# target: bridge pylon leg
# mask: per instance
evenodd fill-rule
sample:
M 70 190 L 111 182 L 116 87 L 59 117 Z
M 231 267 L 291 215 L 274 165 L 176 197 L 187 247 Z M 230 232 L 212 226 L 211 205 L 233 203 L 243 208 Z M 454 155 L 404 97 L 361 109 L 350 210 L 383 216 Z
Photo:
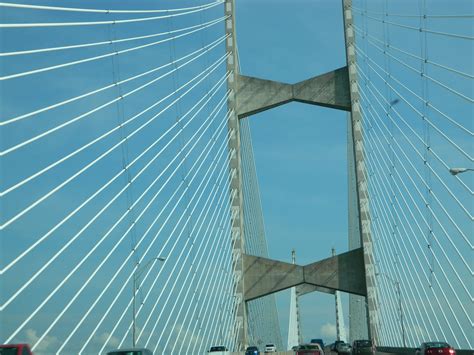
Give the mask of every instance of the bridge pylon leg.
M 234 329 L 236 333 L 234 338 L 236 341 L 234 351 L 243 351 L 247 345 L 247 310 L 243 295 L 244 285 L 242 256 L 245 250 L 243 203 L 242 176 L 240 146 L 240 134 L 239 121 L 236 110 L 236 77 L 238 74 L 238 62 L 235 31 L 235 5 L 234 0 L 226 0 L 224 6 L 226 19 L 225 26 L 226 34 L 227 72 L 230 73 L 227 80 L 227 86 L 230 93 L 228 99 L 228 108 L 230 112 L 228 120 L 228 133 L 230 138 L 228 143 L 229 153 L 229 164 L 231 175 L 230 187 L 231 209 L 231 219 L 232 233 L 231 237 L 232 253 L 232 262 L 234 275 L 234 295 L 237 305 Z
M 362 123 L 363 117 L 360 110 L 356 63 L 355 44 L 355 34 L 353 26 L 352 5 L 352 0 L 343 0 L 343 16 L 347 63 L 348 68 L 351 102 L 351 131 L 352 135 L 350 141 L 352 143 L 353 153 L 352 157 L 355 170 L 355 191 L 357 203 L 357 209 L 360 238 L 360 243 L 364 252 L 364 263 L 367 294 L 366 298 L 367 320 L 369 337 L 378 344 L 375 278 L 373 249 L 371 231 L 371 220 L 369 204 L 368 185 L 364 154 L 363 125 Z

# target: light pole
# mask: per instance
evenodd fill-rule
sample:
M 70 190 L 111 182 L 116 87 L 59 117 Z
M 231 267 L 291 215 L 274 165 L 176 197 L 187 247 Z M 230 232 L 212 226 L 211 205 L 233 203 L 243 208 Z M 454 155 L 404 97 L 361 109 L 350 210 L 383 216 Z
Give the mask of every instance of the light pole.
M 453 176 L 455 175 L 469 171 L 474 171 L 474 169 L 470 168 L 462 168 L 456 167 L 458 168 L 450 168 L 449 171 Z
M 406 342 L 404 325 L 404 321 L 402 303 L 400 284 L 400 282 L 396 280 L 395 280 L 388 275 L 384 273 L 376 273 L 375 275 L 377 276 L 382 275 L 380 276 L 385 276 L 388 280 L 394 284 L 396 288 L 396 292 L 398 296 L 399 310 L 400 314 L 400 318 L 402 337 L 403 347 L 407 348 L 406 347 Z
M 147 270 L 153 261 L 162 261 L 162 262 L 166 260 L 166 258 L 162 257 L 157 257 L 150 259 L 144 266 L 139 269 L 138 266 L 139 265 L 137 262 L 137 267 L 134 272 L 133 275 L 133 289 L 132 320 L 132 340 L 133 348 L 135 348 L 136 344 L 136 292 L 138 291 L 137 284 L 139 278 L 144 271 Z

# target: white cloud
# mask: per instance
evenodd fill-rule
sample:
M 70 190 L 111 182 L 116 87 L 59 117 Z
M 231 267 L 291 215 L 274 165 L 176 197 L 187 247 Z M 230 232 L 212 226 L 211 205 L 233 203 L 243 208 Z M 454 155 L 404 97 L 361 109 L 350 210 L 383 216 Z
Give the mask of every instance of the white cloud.
M 37 346 L 36 344 L 39 339 L 39 337 L 36 330 L 30 328 L 26 330 L 26 339 L 28 344 L 36 345 L 35 350 L 35 354 L 48 353 L 52 352 L 52 349 L 57 347 L 58 343 L 58 339 L 56 337 L 52 336 L 45 336 L 39 344 Z
M 105 332 L 100 335 L 95 337 L 95 339 L 94 339 L 97 344 L 102 345 L 105 343 L 110 335 L 110 333 L 106 332 Z M 117 337 L 113 336 L 112 336 L 108 342 L 107 345 L 113 348 L 117 348 L 119 346 L 120 342 L 120 341 Z
M 335 339 L 337 334 L 336 329 L 336 325 L 331 323 L 325 323 L 325 324 L 321 326 L 320 331 L 321 334 L 324 338 Z

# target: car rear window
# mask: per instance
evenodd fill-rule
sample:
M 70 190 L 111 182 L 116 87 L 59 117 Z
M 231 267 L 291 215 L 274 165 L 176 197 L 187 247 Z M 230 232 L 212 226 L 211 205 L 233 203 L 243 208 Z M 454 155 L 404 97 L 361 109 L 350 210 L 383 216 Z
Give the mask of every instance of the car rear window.
M 18 351 L 18 347 L 11 347 L 7 348 L 0 348 L 0 355 L 17 355 Z
M 371 347 L 372 345 L 371 341 L 361 341 L 357 343 L 357 346 L 360 347 Z
M 223 346 L 219 346 L 215 347 L 211 347 L 210 351 L 212 352 L 213 351 L 226 351 L 226 348 Z
M 427 343 L 426 346 L 428 348 L 443 348 L 450 347 L 447 343 L 441 342 L 430 342 L 432 343 Z

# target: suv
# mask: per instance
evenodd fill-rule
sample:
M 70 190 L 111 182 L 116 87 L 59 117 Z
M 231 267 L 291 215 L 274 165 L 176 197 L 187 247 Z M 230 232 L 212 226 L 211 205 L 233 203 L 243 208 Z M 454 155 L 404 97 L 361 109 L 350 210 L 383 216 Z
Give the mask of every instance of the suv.
M 324 348 L 324 344 L 323 340 L 319 338 L 314 338 L 316 339 L 311 339 L 310 343 L 313 344 L 319 344 L 323 350 Z
M 373 348 L 371 340 L 355 340 L 353 343 L 352 351 L 353 355 L 357 355 L 370 354 L 370 355 L 374 354 Z
M 273 344 L 266 344 L 265 349 L 264 347 L 264 352 L 267 353 L 277 352 L 276 351 L 276 346 Z
M 335 351 L 339 354 L 347 354 L 351 353 L 351 347 L 349 344 L 342 341 L 337 341 L 335 344 Z

